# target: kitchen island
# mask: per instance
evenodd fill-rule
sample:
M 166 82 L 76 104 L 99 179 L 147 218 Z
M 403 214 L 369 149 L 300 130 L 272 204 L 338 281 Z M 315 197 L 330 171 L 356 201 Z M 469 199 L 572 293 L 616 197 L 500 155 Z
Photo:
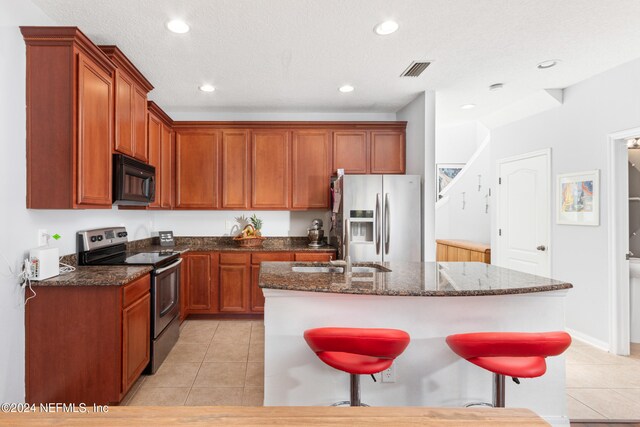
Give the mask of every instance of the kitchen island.
M 265 298 L 265 377 L 264 404 L 268 406 L 309 405 L 325 406 L 349 398 L 349 376 L 322 363 L 308 347 L 303 338 L 305 329 L 328 326 L 396 328 L 404 330 L 412 336 L 410 345 L 394 364 L 396 381 L 392 383 L 374 382 L 365 375 L 361 380 L 362 402 L 375 406 L 432 406 L 457 407 L 472 402 L 491 402 L 492 378 L 490 373 L 461 359 L 448 348 L 444 340 L 449 334 L 484 331 L 520 331 L 524 332 L 564 330 L 564 298 L 571 284 L 481 263 L 424 263 L 390 262 L 377 264 L 353 264 L 365 268 L 348 276 L 325 265 L 306 263 L 262 263 L 259 279 Z M 565 397 L 565 356 L 547 358 L 548 370 L 544 377 L 521 380 L 520 386 L 507 380 L 506 403 L 508 407 L 523 407 L 531 409 L 556 425 L 568 424 Z

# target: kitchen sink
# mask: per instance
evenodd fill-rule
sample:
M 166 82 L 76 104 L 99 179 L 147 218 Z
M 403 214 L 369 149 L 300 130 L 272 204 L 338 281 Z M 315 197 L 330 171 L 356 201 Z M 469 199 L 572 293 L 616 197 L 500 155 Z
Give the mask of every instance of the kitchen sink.
M 344 273 L 344 267 L 332 266 L 292 266 L 292 272 L 303 273 L 337 273 L 341 274 Z M 352 266 L 352 273 L 380 273 L 388 272 L 392 271 L 382 266 L 374 265 L 369 265 L 365 266 Z

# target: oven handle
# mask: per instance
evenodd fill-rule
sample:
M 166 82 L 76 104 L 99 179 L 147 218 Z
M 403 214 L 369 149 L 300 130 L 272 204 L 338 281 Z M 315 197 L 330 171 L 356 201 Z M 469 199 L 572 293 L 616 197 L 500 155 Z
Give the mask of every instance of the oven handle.
M 162 273 L 168 270 L 177 266 L 183 262 L 183 258 L 180 258 L 174 263 L 166 267 L 159 269 L 158 269 L 153 272 L 157 275 Z

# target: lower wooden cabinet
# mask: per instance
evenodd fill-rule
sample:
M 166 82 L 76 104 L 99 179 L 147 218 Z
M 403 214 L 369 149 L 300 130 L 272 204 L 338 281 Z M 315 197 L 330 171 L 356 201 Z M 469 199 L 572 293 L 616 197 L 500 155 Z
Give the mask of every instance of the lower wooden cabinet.
M 261 262 L 298 261 L 327 262 L 335 258 L 335 252 L 241 252 L 231 251 L 229 252 L 188 252 L 183 255 L 184 260 L 182 272 L 181 297 L 183 302 L 181 306 L 181 317 L 182 321 L 188 314 L 209 314 L 232 313 L 242 314 L 253 313 L 262 313 L 264 309 L 264 298 L 262 290 L 259 286 L 259 274 Z
M 105 284 L 94 286 L 33 286 L 38 296 L 27 302 L 25 316 L 26 342 L 26 402 L 35 404 L 54 402 L 62 403 L 111 404 L 119 402 L 149 363 L 150 347 L 150 276 L 146 275 L 124 286 L 112 286 Z

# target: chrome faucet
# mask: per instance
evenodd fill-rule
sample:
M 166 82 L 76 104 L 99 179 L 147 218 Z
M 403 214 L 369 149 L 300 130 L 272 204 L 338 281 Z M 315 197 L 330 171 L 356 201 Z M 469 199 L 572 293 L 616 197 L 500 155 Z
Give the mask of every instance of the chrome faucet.
M 350 276 L 352 275 L 352 263 L 350 255 L 350 242 L 349 244 L 350 236 L 349 223 L 348 219 L 345 219 L 344 240 L 344 260 L 329 260 L 330 264 L 334 266 L 340 266 L 344 267 L 344 274 Z
M 329 263 L 333 266 L 339 266 L 344 268 L 344 274 L 349 276 L 352 275 L 352 265 L 351 258 L 348 254 L 344 260 L 330 260 Z

